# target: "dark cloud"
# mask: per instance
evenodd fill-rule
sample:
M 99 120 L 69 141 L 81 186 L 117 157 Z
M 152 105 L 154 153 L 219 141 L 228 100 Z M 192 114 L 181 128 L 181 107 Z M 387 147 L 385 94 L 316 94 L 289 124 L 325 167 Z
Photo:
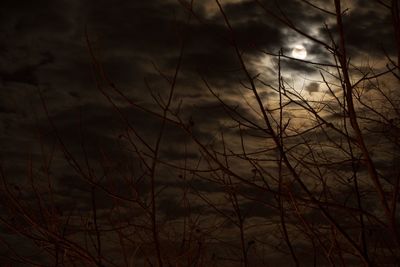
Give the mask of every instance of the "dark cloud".
M 27 1 L 23 1 L 17 4 L 13 1 L 3 1 L 0 13 L 0 34 L 3 44 L 0 55 L 0 67 L 2 79 L 6 81 L 15 81 L 37 85 L 39 82 L 35 72 L 40 68 L 49 64 L 54 63 L 55 56 L 59 51 L 55 43 L 60 42 L 68 42 L 74 27 L 70 14 L 71 6 L 69 3 L 62 1 L 56 3 L 52 1 L 38 1 L 34 3 Z
M 391 13 L 376 2 L 372 1 L 359 1 L 354 6 L 354 7 L 348 10 L 343 17 L 343 21 L 346 44 L 349 52 L 351 56 L 363 56 L 367 55 L 370 57 L 383 56 L 385 52 L 392 54 L 395 52 L 395 43 L 391 18 Z M 334 40 L 338 43 L 338 30 L 336 26 L 329 26 L 327 31 L 326 27 L 321 26 L 320 31 L 321 35 L 325 37 L 328 42 L 330 42 L 329 33 L 333 36 Z
M 345 33 L 347 42 L 351 48 L 351 52 L 355 54 L 360 51 L 372 55 L 382 55 L 385 51 L 391 54 L 394 52 L 394 46 L 393 31 L 392 31 L 390 14 L 383 14 L 372 11 L 370 11 L 364 14 L 360 14 L 356 13 L 346 16 L 344 20 Z
M 304 62 L 298 60 L 292 59 L 281 59 L 281 66 L 283 73 L 291 73 L 296 72 L 306 74 L 313 74 L 317 72 L 318 70 L 313 66 L 304 64 Z M 277 65 L 278 62 L 278 59 L 275 59 Z
M 320 84 L 316 82 L 312 82 L 310 83 L 306 86 L 306 90 L 311 94 L 319 91 L 320 89 Z
M 38 85 L 37 70 L 43 66 L 53 63 L 54 59 L 49 53 L 43 53 L 40 61 L 32 65 L 27 65 L 18 67 L 15 69 L 10 71 L 9 69 L 0 70 L 0 77 L 3 82 L 14 82 L 23 83 L 31 85 Z
M 264 14 L 267 14 L 265 9 L 272 13 L 283 16 L 290 20 L 295 26 L 307 32 L 311 25 L 316 23 L 320 23 L 324 21 L 324 14 L 310 7 L 306 2 L 297 0 L 291 1 L 293 0 L 274 1 L 262 0 L 260 2 L 264 8 L 260 7 Z

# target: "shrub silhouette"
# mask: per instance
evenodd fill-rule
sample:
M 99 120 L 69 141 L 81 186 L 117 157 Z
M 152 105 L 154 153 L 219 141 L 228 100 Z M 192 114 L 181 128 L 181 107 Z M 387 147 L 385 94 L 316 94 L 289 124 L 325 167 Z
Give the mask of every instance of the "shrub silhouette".
M 29 159 L 26 181 L 18 183 L 2 168 L 1 212 L 3 261 L 35 266 L 271 266 L 278 264 L 302 266 L 348 265 L 353 266 L 375 266 L 394 265 L 400 260 L 398 211 L 400 171 L 399 166 L 399 59 L 387 54 L 385 65 L 361 67 L 349 55 L 346 32 L 345 11 L 338 0 L 324 6 L 303 0 L 302 4 L 319 13 L 330 23 L 325 25 L 326 36 L 311 35 L 281 10 L 257 0 L 251 2 L 267 16 L 325 53 L 328 58 L 296 59 L 287 51 L 266 51 L 243 40 L 224 5 L 216 0 L 215 5 L 228 37 L 226 49 L 234 53 L 239 68 L 236 88 L 228 91 L 209 79 L 201 69 L 192 86 L 198 86 L 198 79 L 212 101 L 196 109 L 197 100 L 181 93 L 180 76 L 185 70 L 188 36 L 192 21 L 204 23 L 191 2 L 179 1 L 189 18 L 177 26 L 180 48 L 172 74 L 154 63 L 154 69 L 164 81 L 164 87 L 157 92 L 151 80 L 145 82 L 153 103 L 133 100 L 107 73 L 87 32 L 86 38 L 97 88 L 114 112 L 108 119 L 118 121 L 112 149 L 103 146 L 85 127 L 85 119 L 81 117 L 75 122 L 77 151 L 71 149 L 56 118 L 47 107 L 48 101 L 41 95 L 42 102 L 56 146 L 50 150 L 43 149 L 43 161 L 37 166 Z M 54 162 L 62 159 L 75 174 L 62 182 L 80 180 L 79 201 L 72 199 L 79 194 L 62 190 L 61 174 L 53 171 Z M 272 63 L 275 81 L 267 80 L 245 53 L 251 49 Z M 396 54 L 400 55 L 398 1 L 393 0 L 388 4 L 378 1 L 392 17 Z M 316 71 L 306 90 L 290 80 L 290 70 Z

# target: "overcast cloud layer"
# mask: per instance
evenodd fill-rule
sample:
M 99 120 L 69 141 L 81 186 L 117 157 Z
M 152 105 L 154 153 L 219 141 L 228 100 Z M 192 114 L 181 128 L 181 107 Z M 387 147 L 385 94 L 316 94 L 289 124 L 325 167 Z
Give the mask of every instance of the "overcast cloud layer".
M 67 128 L 75 113 L 79 110 L 86 112 L 85 123 L 92 133 L 104 139 L 109 137 L 111 125 L 102 123 L 113 112 L 96 88 L 85 34 L 86 30 L 94 50 L 110 79 L 126 93 L 137 101 L 149 100 L 149 89 L 145 83 L 146 79 L 156 92 L 168 90 L 153 65 L 171 75 L 176 64 L 181 40 L 185 43 L 183 65 L 176 94 L 187 99 L 187 107 L 200 123 L 213 123 L 206 118 L 221 116 L 217 107 L 212 115 L 215 100 L 209 97 L 200 77 L 206 78 L 214 86 L 224 89 L 226 93 L 235 89 L 243 77 L 234 49 L 230 45 L 230 34 L 215 3 L 211 1 L 194 1 L 195 18 L 187 19 L 189 15 L 183 6 L 177 1 L 53 1 L 18 2 L 2 0 L 0 15 L 0 32 L 2 43 L 0 47 L 0 61 L 1 97 L 0 104 L 2 151 L 16 155 L 15 163 L 19 161 L 23 147 L 30 142 L 31 132 L 36 123 L 42 124 L 46 123 L 38 93 L 40 89 L 50 109 L 51 116 L 57 117 L 57 123 Z M 329 61 L 326 52 L 314 43 L 302 38 L 298 34 L 283 27 L 253 1 L 223 1 L 225 11 L 233 26 L 238 44 L 244 51 L 250 69 L 254 75 L 259 73 L 269 82 L 276 80 L 276 64 L 264 65 L 262 51 L 277 53 L 281 48 L 288 56 L 294 43 L 302 43 L 307 48 L 309 57 L 318 62 Z M 393 41 L 389 14 L 376 4 L 361 0 L 352 4 L 344 17 L 348 46 L 353 58 L 361 57 L 361 62 L 372 61 L 383 57 L 385 50 L 389 55 L 394 53 L 392 46 Z M 302 3 L 286 1 L 278 1 L 283 12 L 301 29 L 320 39 L 327 38 L 324 23 L 331 24 L 324 16 Z M 282 67 L 284 72 L 302 75 L 317 73 L 316 69 L 294 61 L 284 61 Z M 197 108 L 207 110 L 209 114 L 195 115 L 192 98 L 203 99 L 194 103 Z M 310 82 L 306 88 L 311 94 L 319 90 L 318 84 Z M 142 127 L 151 129 L 153 122 L 149 119 L 138 122 Z M 265 1 L 265 5 L 273 10 L 279 9 L 269 1 Z

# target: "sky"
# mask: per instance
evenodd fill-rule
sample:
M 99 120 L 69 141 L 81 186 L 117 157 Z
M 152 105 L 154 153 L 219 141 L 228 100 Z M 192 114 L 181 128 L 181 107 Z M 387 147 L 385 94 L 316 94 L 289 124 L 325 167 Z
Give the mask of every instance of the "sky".
M 61 127 L 71 128 L 69 124 L 76 118 L 70 115 L 84 109 L 89 123 L 84 123 L 100 138 L 107 138 L 111 126 L 102 122 L 111 114 L 110 107 L 96 87 L 87 43 L 85 39 L 85 30 L 99 60 L 112 82 L 136 101 L 147 103 L 152 102 L 148 87 L 163 94 L 168 88 L 158 73 L 157 68 L 171 76 L 177 63 L 181 38 L 185 43 L 184 56 L 176 92 L 177 98 L 184 98 L 184 105 L 200 124 L 209 125 L 218 120 L 218 116 L 223 116 L 215 106 L 217 102 L 209 93 L 202 81 L 203 77 L 217 89 L 223 89 L 226 96 L 237 97 L 235 89 L 243 76 L 234 50 L 229 44 L 229 33 L 214 1 L 194 1 L 195 18 L 187 19 L 188 15 L 183 5 L 177 1 L 153 1 L 113 1 L 39 1 L 21 4 L 14 1 L 3 1 L 1 15 L 1 31 L 2 39 L 0 64 L 2 137 L 6 141 L 3 150 L 18 157 L 32 136 L 27 133 L 36 122 L 46 123 L 38 91 L 42 92 L 52 116 L 56 117 Z M 223 1 L 225 11 L 233 26 L 239 47 L 245 51 L 245 59 L 252 74 L 259 74 L 265 83 L 276 83 L 276 58 L 269 58 L 262 52 L 277 53 L 281 48 L 286 55 L 291 55 L 291 48 L 298 44 L 304 45 L 308 53 L 308 60 L 325 63 L 331 60 L 326 50 L 286 28 L 272 18 L 258 5 L 252 1 L 233 1 Z M 344 17 L 347 45 L 351 58 L 361 66 L 369 64 L 376 66 L 384 59 L 384 51 L 390 55 L 395 54 L 390 15 L 386 10 L 372 1 L 346 1 L 349 8 Z M 280 8 L 301 29 L 320 39 L 327 38 L 323 23 L 332 24 L 332 19 L 297 1 L 280 1 Z M 310 94 L 320 91 L 319 84 L 302 78 L 319 76 L 318 69 L 294 60 L 287 60 L 282 62 L 283 74 L 298 81 Z M 152 128 L 152 121 L 139 117 L 141 128 Z M 73 138 L 73 129 L 67 138 Z M 271 4 L 273 11 L 278 8 Z
M 173 78 L 182 51 L 182 59 L 170 109 L 178 111 L 183 123 L 192 124 L 192 133 L 200 141 L 211 146 L 219 139 L 221 130 L 226 134 L 226 142 L 233 148 L 241 147 L 239 133 L 234 127 L 233 113 L 227 112 L 216 97 L 210 93 L 210 88 L 245 117 L 257 123 L 261 121 L 259 114 L 250 108 L 256 104 L 247 83 L 232 42 L 232 36 L 215 1 L 211 0 L 193 1 L 193 12 L 188 12 L 189 3 L 185 0 L 112 1 L 100 0 L 50 0 L 22 1 L 2 0 L 0 6 L 0 155 L 6 178 L 17 185 L 26 179 L 29 162 L 33 162 L 35 175 L 42 175 L 41 164 L 51 159 L 51 175 L 55 177 L 55 186 L 60 205 L 64 212 L 74 210 L 90 212 L 90 184 L 79 178 L 65 158 L 63 147 L 84 166 L 85 158 L 92 162 L 93 173 L 99 177 L 108 172 L 119 176 L 139 175 L 141 167 L 129 141 L 127 128 L 131 127 L 151 145 L 155 145 L 162 123 L 158 117 L 133 106 L 138 105 L 161 115 L 162 110 L 155 100 L 162 98 L 165 103 L 170 91 L 170 82 Z M 252 77 L 256 77 L 261 99 L 276 106 L 277 94 L 269 88 L 278 84 L 278 54 L 281 49 L 283 54 L 280 68 L 288 89 L 311 101 L 326 99 L 327 89 L 321 78 L 321 67 L 290 58 L 294 47 L 301 45 L 307 50 L 306 60 L 316 63 L 329 64 L 335 63 L 326 48 L 287 27 L 265 10 L 285 16 L 299 29 L 315 38 L 329 43 L 329 33 L 337 40 L 336 19 L 300 0 L 261 1 L 245 0 L 220 0 L 222 7 L 233 29 L 236 44 Z M 387 57 L 396 58 L 395 42 L 390 12 L 376 1 L 368 0 L 342 1 L 343 19 L 348 54 L 354 69 L 378 72 L 385 69 Z M 199 150 L 184 130 L 167 123 L 160 147 L 160 159 L 171 164 L 182 164 L 185 160 L 194 165 L 199 161 Z M 176 177 L 180 172 L 166 166 L 160 166 L 157 178 L 161 190 L 159 209 L 163 215 L 175 222 L 185 214 L 179 203 L 182 186 Z M 192 184 L 216 202 L 223 197 L 218 186 L 197 178 Z M 266 206 L 257 207 L 246 199 L 243 208 L 255 222 L 273 214 Z M 246 145 L 251 152 L 270 141 L 261 140 L 259 128 L 245 131 L 250 136 Z M 296 127 L 306 127 L 309 116 L 292 110 L 285 114 Z M 101 191 L 98 197 L 99 210 L 107 210 L 110 206 L 110 198 Z M 333 1 L 310 1 L 334 13 Z M 250 176 L 248 163 L 237 163 L 238 172 Z M 122 195 L 130 195 L 130 191 L 121 184 L 113 184 Z M 144 195 L 148 192 L 148 182 L 137 182 Z M 387 158 L 379 155 L 377 162 L 386 168 Z M 112 90 L 110 83 L 119 90 L 132 104 Z M 107 77 L 108 83 L 98 73 L 99 64 Z M 382 141 L 384 155 L 391 147 Z M 234 238 L 235 234 L 228 230 L 226 236 Z M 274 254 L 272 262 L 283 260 Z M 316 142 L 322 142 L 323 137 L 314 137 Z M 145 147 L 139 145 L 139 150 L 148 153 Z M 193 204 L 201 209 L 201 201 Z M 339 107 L 332 105 L 330 113 Z M 262 194 L 253 189 L 252 195 Z M 202 210 L 206 215 L 215 212 Z M 203 161 L 199 167 L 208 167 Z M 111 96 L 112 104 L 106 96 Z M 65 147 L 60 146 L 61 139 Z

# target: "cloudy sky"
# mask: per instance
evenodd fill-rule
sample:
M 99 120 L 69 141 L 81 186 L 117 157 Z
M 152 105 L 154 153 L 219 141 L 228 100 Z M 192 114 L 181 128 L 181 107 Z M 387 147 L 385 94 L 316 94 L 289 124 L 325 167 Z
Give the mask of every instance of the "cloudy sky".
M 135 107 L 112 90 L 111 83 L 136 105 L 140 105 L 155 113 L 162 114 L 162 110 L 153 97 L 166 101 L 180 56 L 182 59 L 172 101 L 171 108 L 178 111 L 184 123 L 193 124 L 193 134 L 202 142 L 210 144 L 219 137 L 220 129 L 226 129 L 228 141 L 233 147 L 241 145 L 237 130 L 228 130 L 232 123 L 232 115 L 223 108 L 216 97 L 211 94 L 205 82 L 245 117 L 257 123 L 261 118 L 246 103 L 254 104 L 246 87 L 246 78 L 232 44 L 234 39 L 252 76 L 256 77 L 262 99 L 270 99 L 276 94 L 266 85 L 277 86 L 278 60 L 276 56 L 281 49 L 284 56 L 293 57 L 292 49 L 301 45 L 307 52 L 306 60 L 327 65 L 335 62 L 326 48 L 288 27 L 271 14 L 284 15 L 300 30 L 316 39 L 331 44 L 330 38 L 338 38 L 334 17 L 300 0 L 261 1 L 245 0 L 221 0 L 222 7 L 233 28 L 233 34 L 228 29 L 216 2 L 212 0 L 194 0 L 191 13 L 188 8 L 190 4 L 185 0 L 112 1 L 100 0 L 50 0 L 22 1 L 2 0 L 0 7 L 0 154 L 4 170 L 9 180 L 16 183 L 26 177 L 29 158 L 38 166 L 55 151 L 50 173 L 57 177 L 57 191 L 66 210 L 78 207 L 83 211 L 91 206 L 87 194 L 88 183 L 79 178 L 63 158 L 63 152 L 54 133 L 54 128 L 68 150 L 79 162 L 89 157 L 96 168 L 110 158 L 110 164 L 125 174 L 138 163 L 126 164 L 136 159 L 128 145 L 127 128 L 132 126 L 149 144 L 154 145 L 162 123 L 157 117 Z M 395 53 L 391 14 L 383 5 L 371 0 L 342 0 L 343 17 L 348 53 L 353 67 L 361 70 L 371 66 L 375 72 L 385 68 L 386 56 L 395 58 Z M 281 62 L 282 75 L 304 98 L 317 99 L 327 90 L 321 82 L 321 65 L 310 64 L 291 58 L 283 58 Z M 195 163 L 199 155 L 188 135 L 173 125 L 167 124 L 160 151 L 160 159 L 176 164 L 188 159 Z M 179 184 L 170 177 L 178 174 L 161 166 L 159 178 L 168 187 L 161 197 L 163 201 L 159 208 L 166 214 L 175 218 L 182 215 L 175 195 Z M 196 186 L 217 199 L 218 189 L 202 181 L 196 181 Z M 269 217 L 268 209 L 251 209 L 249 203 L 245 203 L 251 218 Z M 309 1 L 323 8 L 334 13 L 333 1 Z M 255 130 L 248 142 L 249 149 L 257 149 L 259 131 Z M 109 206 L 105 197 L 100 201 L 105 209 Z M 98 73 L 100 64 L 108 81 Z M 112 104 L 99 89 L 103 89 L 112 99 Z M 98 66 L 93 68 L 92 52 Z M 130 194 L 120 187 L 121 194 Z M 94 170 L 98 174 L 105 170 Z
M 237 97 L 238 85 L 244 77 L 230 40 L 231 36 L 214 1 L 193 1 L 194 16 L 190 17 L 183 3 L 175 0 L 161 1 L 42 1 L 28 2 L 3 1 L 1 11 L 1 26 L 0 69 L 1 95 L 0 110 L 3 145 L 2 152 L 20 155 L 29 139 L 25 139 L 35 123 L 43 123 L 43 109 L 37 93 L 42 92 L 52 116 L 57 117 L 57 124 L 74 132 L 70 124 L 74 121 L 79 110 L 84 110 L 85 123 L 98 138 L 106 138 L 115 122 L 106 119 L 112 114 L 110 106 L 97 89 L 85 35 L 86 31 L 94 51 L 110 80 L 127 95 L 138 102 L 151 102 L 150 89 L 165 96 L 168 86 L 159 74 L 159 70 L 169 76 L 173 75 L 182 41 L 184 45 L 184 56 L 175 95 L 184 101 L 184 106 L 200 123 L 209 124 L 216 122 L 221 114 L 218 109 L 214 112 L 212 108 L 218 102 L 211 96 L 201 79 L 205 78 L 215 89 L 222 89 L 227 97 Z M 307 60 L 328 64 L 332 59 L 326 49 L 282 25 L 254 1 L 227 0 L 222 2 L 224 9 L 234 29 L 236 40 L 252 75 L 259 75 L 265 83 L 276 83 L 277 69 L 276 58 L 266 56 L 263 52 L 277 54 L 280 49 L 290 57 L 293 46 L 302 45 L 307 49 Z M 372 1 L 343 1 L 343 9 L 347 9 L 344 18 L 349 55 L 361 67 L 371 63 L 378 66 L 386 54 L 394 55 L 394 48 L 390 14 L 380 5 Z M 334 19 L 300 1 L 285 0 L 279 2 L 279 7 L 269 1 L 259 1 L 272 12 L 282 12 L 301 30 L 320 40 L 328 40 L 326 27 L 335 33 Z M 318 77 L 318 68 L 293 60 L 284 60 L 282 74 L 301 82 L 303 87 L 311 93 L 319 91 L 319 84 L 312 82 L 312 78 Z M 150 121 L 139 115 L 137 119 L 142 129 L 154 127 Z M 317 1 L 321 7 L 334 11 L 333 5 L 327 1 Z

